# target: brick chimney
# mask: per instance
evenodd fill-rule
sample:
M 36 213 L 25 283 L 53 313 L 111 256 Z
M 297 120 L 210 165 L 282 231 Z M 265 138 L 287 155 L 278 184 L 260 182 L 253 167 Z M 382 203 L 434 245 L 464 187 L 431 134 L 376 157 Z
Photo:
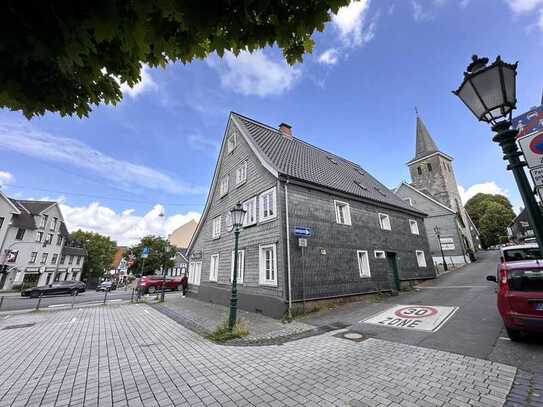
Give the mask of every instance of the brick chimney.
M 288 138 L 292 139 L 292 127 L 289 125 L 285 123 L 281 123 L 279 126 L 279 129 L 282 134 Z

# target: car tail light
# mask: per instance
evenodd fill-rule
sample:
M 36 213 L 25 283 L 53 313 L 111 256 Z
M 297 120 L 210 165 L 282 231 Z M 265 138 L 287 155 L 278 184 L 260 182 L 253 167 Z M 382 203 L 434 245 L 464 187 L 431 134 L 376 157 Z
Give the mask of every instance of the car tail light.
M 507 267 L 504 265 L 506 264 L 502 264 L 500 268 L 499 275 L 499 279 L 500 289 L 506 289 L 508 288 L 507 281 Z

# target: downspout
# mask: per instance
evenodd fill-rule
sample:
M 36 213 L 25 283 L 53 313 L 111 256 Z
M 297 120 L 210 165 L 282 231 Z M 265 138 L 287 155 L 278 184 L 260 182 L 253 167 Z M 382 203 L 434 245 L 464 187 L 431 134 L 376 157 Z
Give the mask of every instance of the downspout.
M 288 195 L 288 187 L 287 185 L 289 181 L 287 177 L 285 184 L 285 195 L 286 227 L 287 263 L 288 290 L 288 312 L 289 318 L 292 318 L 292 301 L 291 280 L 291 273 L 290 250 L 290 243 L 289 218 Z

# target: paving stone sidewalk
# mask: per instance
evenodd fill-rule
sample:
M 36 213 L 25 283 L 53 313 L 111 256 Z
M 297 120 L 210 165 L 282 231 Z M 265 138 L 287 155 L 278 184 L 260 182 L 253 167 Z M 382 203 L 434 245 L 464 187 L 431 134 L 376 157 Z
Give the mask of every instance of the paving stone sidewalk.
M 214 330 L 227 319 L 229 310 L 226 306 L 200 301 L 189 297 L 173 296 L 168 298 L 166 302 L 161 304 L 154 304 L 153 307 L 184 326 L 206 336 Z M 254 344 L 268 344 L 279 343 L 284 340 L 292 337 L 296 337 L 304 333 L 317 332 L 315 326 L 296 321 L 287 323 L 259 314 L 238 310 L 238 318 L 242 319 L 248 323 L 249 335 L 228 343 L 241 345 Z
M 132 305 L 99 307 L 20 315 L 0 320 L 0 406 L 299 406 L 482 406 L 495 407 L 503 404 L 516 372 L 515 367 L 440 351 L 374 339 L 357 342 L 335 336 L 337 332 L 310 337 L 278 346 L 244 347 L 222 346 L 210 342 L 147 305 Z

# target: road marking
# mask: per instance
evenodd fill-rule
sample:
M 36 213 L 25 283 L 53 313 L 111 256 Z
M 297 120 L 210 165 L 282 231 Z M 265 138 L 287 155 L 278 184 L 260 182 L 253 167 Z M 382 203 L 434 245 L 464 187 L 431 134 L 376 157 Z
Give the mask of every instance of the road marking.
M 110 302 L 116 302 L 123 301 L 123 299 L 112 299 L 114 300 L 110 300 Z
M 455 289 L 476 288 L 482 288 L 495 287 L 495 285 L 470 285 L 462 286 L 458 285 L 460 286 L 427 286 L 429 287 L 421 286 L 416 286 L 416 288 L 421 289 Z
M 499 339 L 504 340 L 510 341 L 511 339 L 507 337 L 499 337 Z
M 146 310 L 143 311 L 146 312 L 147 314 L 151 314 Z
M 61 307 L 68 306 L 71 304 L 56 304 L 54 305 L 49 305 L 48 308 L 52 308 Z
M 454 314 L 460 308 L 452 306 L 438 306 L 416 305 L 398 305 L 388 309 L 361 322 L 389 327 L 431 332 L 435 332 L 443 326 Z

